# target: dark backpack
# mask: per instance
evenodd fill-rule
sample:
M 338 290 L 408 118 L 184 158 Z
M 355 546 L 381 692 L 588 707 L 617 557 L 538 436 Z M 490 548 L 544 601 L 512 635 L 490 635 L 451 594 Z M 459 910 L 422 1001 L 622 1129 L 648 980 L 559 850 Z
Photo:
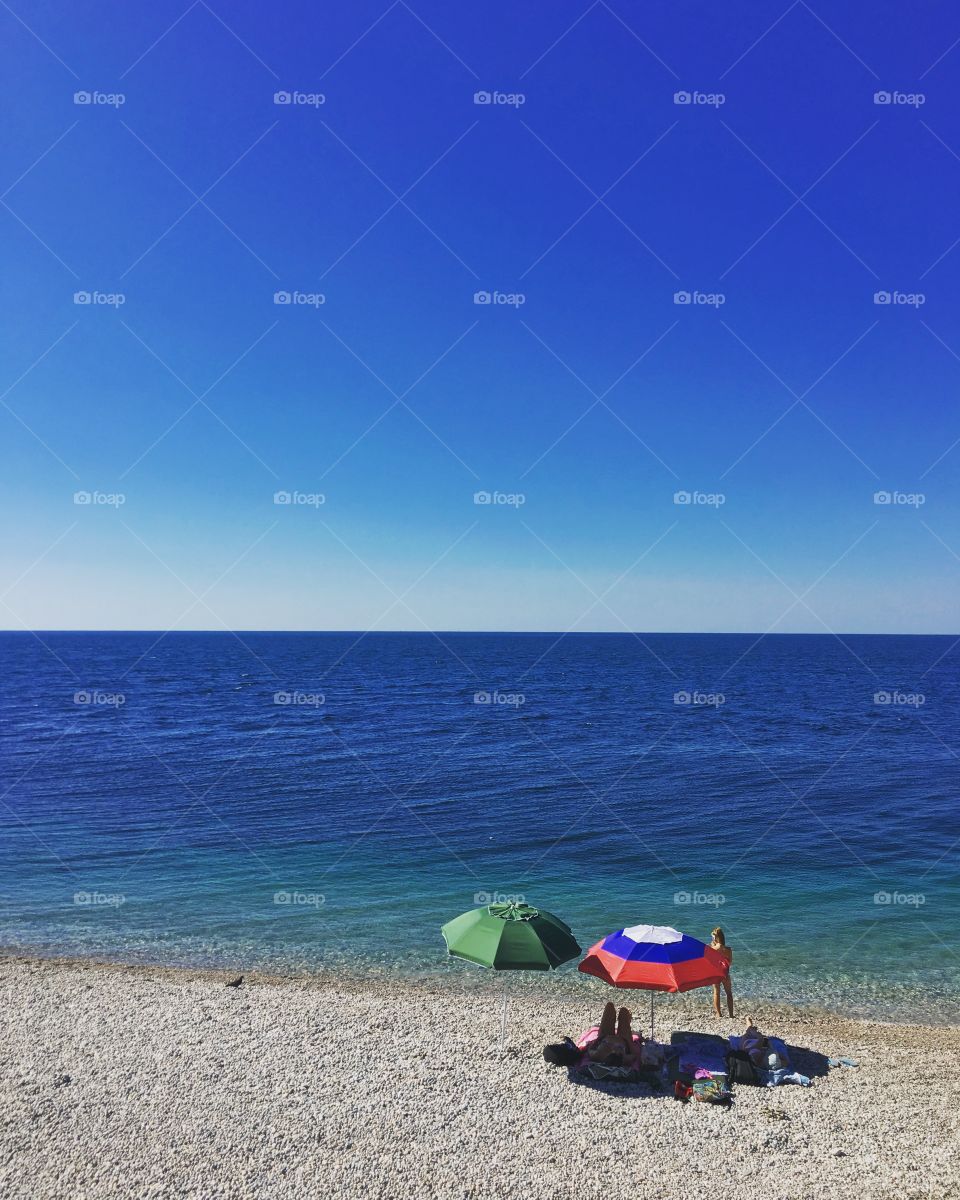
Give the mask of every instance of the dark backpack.
M 727 1076 L 729 1084 L 741 1083 L 748 1085 L 759 1085 L 758 1071 L 747 1052 L 742 1050 L 730 1050 L 726 1056 Z

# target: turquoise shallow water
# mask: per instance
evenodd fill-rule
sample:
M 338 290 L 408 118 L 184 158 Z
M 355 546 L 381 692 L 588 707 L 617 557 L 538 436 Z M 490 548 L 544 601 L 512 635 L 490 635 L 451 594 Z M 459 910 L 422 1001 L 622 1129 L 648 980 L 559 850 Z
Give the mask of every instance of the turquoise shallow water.
M 641 922 L 670 924 L 701 937 L 722 923 L 734 948 L 737 991 L 884 1017 L 947 1020 L 960 1018 L 960 960 L 956 933 L 960 686 L 951 639 L 934 637 L 781 637 L 581 635 L 422 635 L 169 634 L 73 634 L 0 634 L 5 681 L 0 738 L 5 794 L 0 810 L 0 943 L 45 953 L 281 970 L 470 971 L 445 959 L 439 924 L 488 897 L 519 895 L 566 918 L 584 947 L 615 927 Z

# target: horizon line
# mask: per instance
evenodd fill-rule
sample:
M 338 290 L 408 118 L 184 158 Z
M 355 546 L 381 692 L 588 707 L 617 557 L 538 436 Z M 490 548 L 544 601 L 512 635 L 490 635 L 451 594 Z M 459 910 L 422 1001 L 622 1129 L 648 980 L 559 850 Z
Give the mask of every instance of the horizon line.
M 637 630 L 553 630 L 417 629 L 411 630 L 349 629 L 188 629 L 132 628 L 112 629 L 67 627 L 57 628 L 0 628 L 0 634 L 19 634 L 31 636 L 62 633 L 176 635 L 207 635 L 230 636 L 261 634 L 299 636 L 332 635 L 379 636 L 415 636 L 458 635 L 481 636 L 628 637 L 671 637 L 678 636 L 701 637 L 753 637 L 758 638 L 801 637 L 838 639 L 845 637 L 960 637 L 960 633 L 931 631 L 895 632 L 871 631 L 838 632 L 781 631 Z

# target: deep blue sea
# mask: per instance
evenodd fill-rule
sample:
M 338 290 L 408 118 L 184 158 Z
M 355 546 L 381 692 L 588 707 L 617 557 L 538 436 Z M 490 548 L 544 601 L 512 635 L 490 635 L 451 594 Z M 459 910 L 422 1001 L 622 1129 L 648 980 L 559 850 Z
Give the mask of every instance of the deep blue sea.
M 734 949 L 737 992 L 893 1018 L 960 1020 L 960 845 L 960 648 L 948 637 L 681 635 L 78 633 L 0 633 L 3 685 L 0 712 L 0 944 L 36 952 L 248 969 L 436 972 L 477 971 L 446 959 L 440 924 L 489 897 L 520 896 L 567 919 L 584 948 L 610 930 L 636 923 L 666 924 L 705 938 L 720 923 Z

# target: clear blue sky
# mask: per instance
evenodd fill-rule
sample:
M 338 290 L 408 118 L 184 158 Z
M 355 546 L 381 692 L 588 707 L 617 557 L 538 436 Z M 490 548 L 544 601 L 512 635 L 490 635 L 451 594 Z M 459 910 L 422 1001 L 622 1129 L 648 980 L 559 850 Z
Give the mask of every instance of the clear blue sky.
M 18 0 L 0 10 L 5 86 L 0 488 L 9 531 L 0 558 L 0 624 L 8 628 L 467 629 L 955 632 L 960 564 L 960 209 L 960 12 L 942 4 L 670 3 L 412 3 L 288 4 Z M 324 504 L 274 504 L 275 491 L 324 495 Z M 925 503 L 875 504 L 874 492 L 921 493 Z M 523 295 L 524 304 L 475 304 L 475 292 Z M 723 504 L 675 504 L 676 491 L 723 496 Z M 524 504 L 474 504 L 481 491 L 523 496 Z M 323 295 L 324 303 L 275 304 L 275 292 Z M 875 292 L 922 295 L 923 303 L 875 304 Z M 724 303 L 675 304 L 676 292 L 724 297 Z M 275 92 L 323 95 L 323 102 L 275 103 Z M 123 296 L 123 303 L 75 303 L 75 293 Z M 522 97 L 523 102 L 474 103 L 475 92 Z

